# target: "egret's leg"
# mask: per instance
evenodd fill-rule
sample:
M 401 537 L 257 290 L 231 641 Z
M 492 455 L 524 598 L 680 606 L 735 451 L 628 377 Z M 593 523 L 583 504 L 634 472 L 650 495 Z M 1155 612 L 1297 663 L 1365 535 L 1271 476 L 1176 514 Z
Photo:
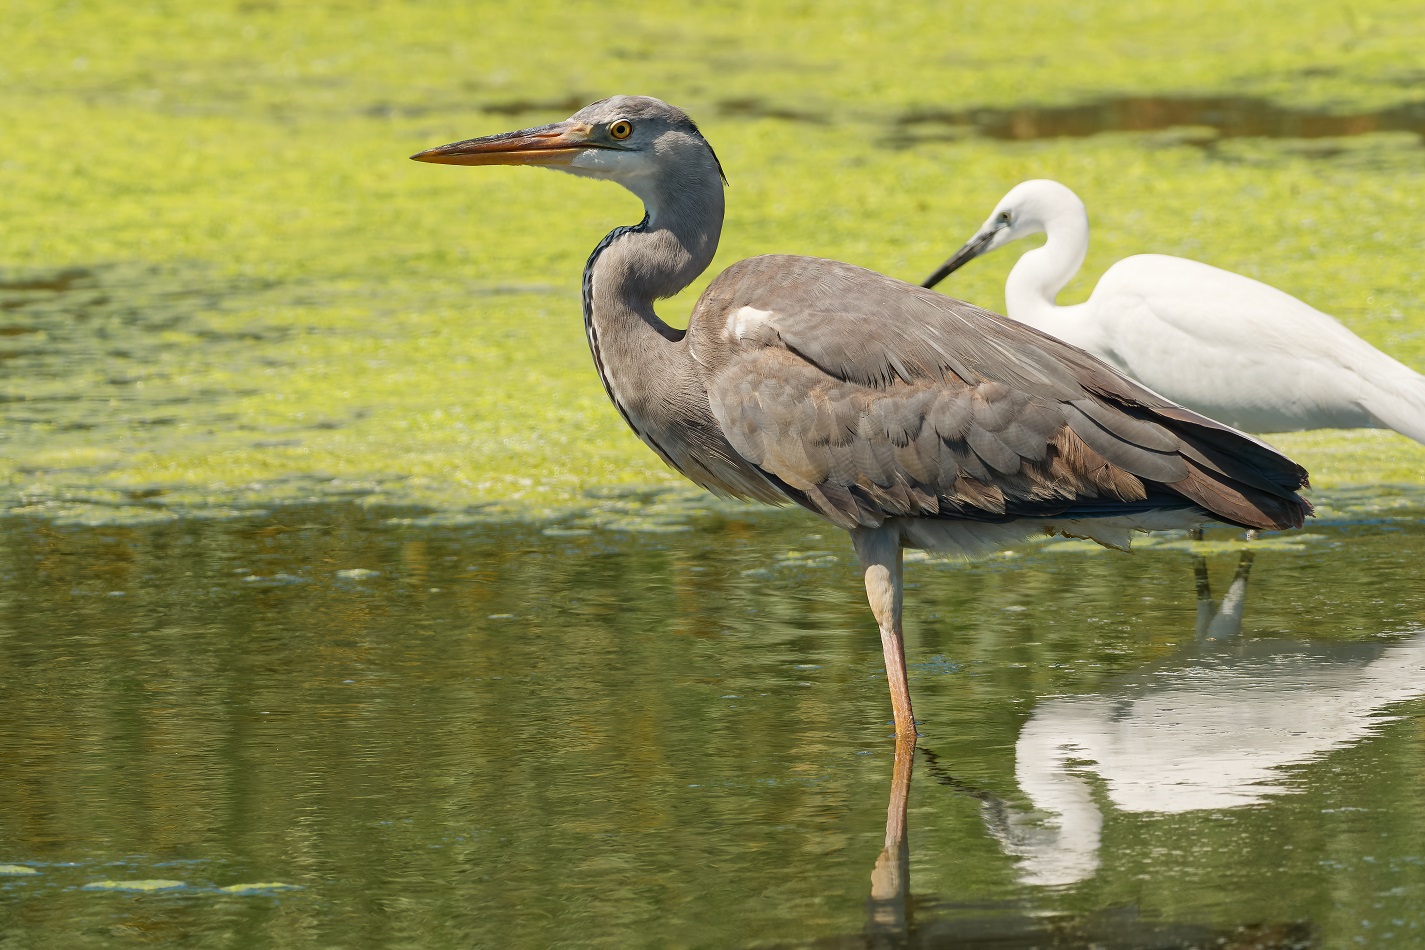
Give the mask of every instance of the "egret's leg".
M 1244 611 L 1247 585 L 1254 558 L 1254 552 L 1250 550 L 1243 550 L 1231 584 L 1221 603 L 1218 614 L 1209 628 L 1208 635 L 1215 639 L 1223 640 L 1240 636 Z
M 1209 627 L 1217 612 L 1217 606 L 1212 597 L 1206 559 L 1200 555 L 1192 555 L 1197 601 L 1197 609 L 1195 631 L 1198 638 L 1206 637 Z
M 863 568 L 868 600 L 879 627 L 893 707 L 897 738 L 914 742 L 916 734 L 909 692 L 902 633 L 903 569 L 903 553 L 898 529 L 888 525 L 875 529 L 856 529 L 851 532 L 856 552 Z

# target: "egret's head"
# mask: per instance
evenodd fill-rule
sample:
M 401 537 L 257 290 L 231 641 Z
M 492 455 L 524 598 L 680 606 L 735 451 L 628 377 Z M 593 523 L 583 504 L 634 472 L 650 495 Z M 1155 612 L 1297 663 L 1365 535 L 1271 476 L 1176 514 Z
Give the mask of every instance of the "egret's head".
M 1024 237 L 1048 231 L 1054 221 L 1074 215 L 1086 220 L 1086 211 L 1082 202 L 1072 190 L 1054 180 L 1038 179 L 1020 183 L 1008 192 L 973 237 L 968 241 L 922 284 L 931 288 L 968 261 Z
M 1073 191 L 1059 182 L 1047 179 L 1036 179 L 1023 182 L 1011 189 L 1000 202 L 980 230 L 981 234 L 993 231 L 995 238 L 981 253 L 996 249 L 1014 240 L 1047 231 L 1053 221 L 1075 214 L 1087 217 L 1084 204 Z
M 631 190 L 653 209 L 669 188 L 677 189 L 681 182 L 699 177 L 725 180 L 718 159 L 691 119 L 682 110 L 652 97 L 616 96 L 588 105 L 563 122 L 506 133 L 485 136 L 425 150 L 411 157 L 415 160 L 436 163 L 471 165 L 538 165 L 579 175 L 616 181 Z

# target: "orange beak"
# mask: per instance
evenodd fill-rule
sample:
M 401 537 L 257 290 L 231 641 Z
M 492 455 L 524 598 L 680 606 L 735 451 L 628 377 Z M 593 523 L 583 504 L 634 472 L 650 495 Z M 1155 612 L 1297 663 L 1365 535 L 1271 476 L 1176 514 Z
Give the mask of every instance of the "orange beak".
M 592 146 L 589 141 L 591 127 L 588 123 L 567 121 L 539 127 L 476 138 L 428 149 L 412 156 L 412 160 L 435 163 L 466 165 L 564 165 L 570 163 L 576 153 Z

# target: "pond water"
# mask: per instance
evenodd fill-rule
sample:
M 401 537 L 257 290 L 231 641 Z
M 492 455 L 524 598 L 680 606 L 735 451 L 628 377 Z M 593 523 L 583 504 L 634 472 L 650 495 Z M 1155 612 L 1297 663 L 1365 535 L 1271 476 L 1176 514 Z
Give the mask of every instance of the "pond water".
M 1183 127 L 1209 131 L 1200 141 L 1209 142 L 1219 138 L 1258 137 L 1300 139 L 1352 136 L 1381 132 L 1409 132 L 1425 138 L 1425 102 L 1407 102 L 1372 111 L 1348 111 L 1290 105 L 1259 97 L 1220 95 L 1188 95 L 1166 96 L 1123 95 L 1064 105 L 932 110 L 921 110 L 898 117 L 896 123 L 906 134 L 905 144 L 936 140 L 935 129 L 972 130 L 993 139 L 1013 141 L 1094 135 L 1106 132 L 1147 132 Z
M 913 759 L 895 756 L 880 648 L 844 536 L 799 513 L 681 505 L 679 494 L 606 498 L 564 523 L 441 524 L 414 510 L 325 505 L 133 525 L 82 526 L 11 515 L 0 534 L 0 925 L 7 946 L 382 947 L 554 946 L 1417 947 L 1425 930 L 1425 526 L 1425 497 L 1379 492 L 1334 496 L 1309 530 L 1245 544 L 1224 528 L 1197 545 L 1170 537 L 1128 556 L 1071 542 L 1043 543 L 976 563 L 912 562 L 906 635 L 922 739 Z

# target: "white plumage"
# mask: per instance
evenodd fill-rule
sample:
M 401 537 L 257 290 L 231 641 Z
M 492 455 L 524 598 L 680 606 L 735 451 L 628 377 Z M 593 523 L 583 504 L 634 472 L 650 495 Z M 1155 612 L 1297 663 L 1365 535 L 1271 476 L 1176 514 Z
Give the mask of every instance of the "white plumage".
M 1007 315 L 1090 352 L 1169 399 L 1232 426 L 1258 433 L 1326 428 L 1389 428 L 1425 443 L 1425 377 L 1362 340 L 1330 316 L 1267 284 L 1190 259 L 1154 254 L 1134 255 L 1110 266 L 1085 304 L 1058 307 L 1054 298 L 1079 269 L 1087 252 L 1089 231 L 1086 207 L 1070 189 L 1053 180 L 1030 180 L 1016 186 L 1000 202 L 976 235 L 924 283 L 928 288 L 972 258 L 1031 234 L 1046 233 L 1047 243 L 1022 255 L 1006 280 Z

